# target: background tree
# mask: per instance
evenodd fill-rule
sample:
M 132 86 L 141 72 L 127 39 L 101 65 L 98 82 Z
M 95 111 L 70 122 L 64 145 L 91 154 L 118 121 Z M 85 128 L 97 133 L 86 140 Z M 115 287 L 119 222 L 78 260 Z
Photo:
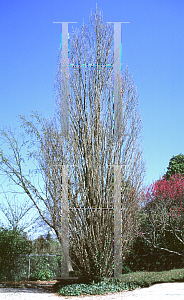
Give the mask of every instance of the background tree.
M 14 230 L 17 229 L 24 231 L 32 232 L 33 234 L 33 228 L 36 227 L 39 217 L 35 212 L 34 207 L 34 206 L 27 197 L 22 201 L 18 200 L 15 196 L 12 200 L 4 193 L 4 197 L 5 198 L 1 197 L 0 208 L 1 213 L 2 212 L 3 216 L 1 219 L 1 225 L 5 228 L 9 228 Z
M 61 71 L 60 64 L 56 84 L 57 91 L 56 100 L 58 104 L 56 116 L 49 120 L 37 113 L 33 113 L 30 120 L 21 115 L 22 125 L 21 141 L 17 139 L 12 131 L 7 129 L 1 130 L 1 139 L 8 144 L 11 154 L 0 149 L 0 167 L 2 174 L 6 175 L 15 186 L 14 191 L 24 191 L 33 203 L 43 220 L 55 233 L 62 246 L 64 255 L 67 253 L 65 244 L 62 237 L 61 228 L 61 193 L 62 165 L 67 163 L 70 167 L 69 175 L 70 215 L 69 225 L 70 231 L 70 254 L 72 261 L 67 261 L 68 271 L 76 270 L 89 277 L 96 275 L 101 276 L 111 276 L 113 271 L 113 193 L 112 188 L 113 164 L 122 164 L 122 170 L 122 240 L 123 256 L 127 253 L 139 224 L 138 215 L 141 199 L 141 189 L 144 176 L 144 166 L 141 147 L 141 133 L 142 125 L 138 110 L 138 98 L 132 78 L 127 68 L 122 75 L 122 79 L 120 83 L 122 112 L 122 117 L 119 124 L 120 133 L 116 138 L 113 132 L 113 66 L 114 62 L 113 39 L 113 30 L 109 24 L 104 25 L 101 15 L 97 12 L 91 17 L 89 26 L 83 26 L 81 31 L 74 32 L 70 42 L 70 60 L 74 68 L 70 68 L 69 85 L 69 96 L 65 100 L 61 82 Z M 68 138 L 61 137 L 60 132 L 61 121 L 60 117 L 64 100 L 68 102 L 70 122 L 70 130 Z M 27 171 L 25 156 L 20 155 L 23 147 L 27 150 L 27 158 L 34 164 Z
M 169 166 L 167 167 L 167 171 L 165 175 L 163 176 L 167 179 L 170 179 L 171 176 L 177 174 L 183 174 L 184 176 L 184 156 L 183 154 L 179 154 L 177 155 L 172 157 L 169 162 Z
M 147 191 L 146 196 L 146 202 L 144 207 L 142 211 L 142 225 L 141 232 L 140 236 L 146 240 L 153 248 L 165 251 L 169 253 L 174 253 L 178 255 L 183 255 L 182 253 L 184 250 L 184 212 L 184 176 L 180 174 L 176 174 L 171 176 L 169 181 L 164 178 L 157 181 L 152 184 Z
M 16 137 L 15 133 L 9 128 L 5 128 L 1 130 L 1 145 L 5 145 L 8 147 L 4 152 L 1 146 L 0 153 L 0 169 L 4 177 L 5 174 L 10 181 L 8 188 L 9 191 L 20 195 L 24 192 L 33 203 L 44 223 L 53 229 L 62 247 L 65 257 L 66 249 L 65 243 L 63 243 L 61 231 L 61 189 L 62 167 L 61 167 L 63 156 L 62 146 L 59 142 L 60 135 L 54 118 L 50 120 L 48 120 L 40 115 L 36 112 L 31 115 L 32 120 L 27 120 L 25 116 L 20 116 L 21 122 L 22 132 Z M 72 267 L 70 262 L 67 262 L 69 270 L 72 271 Z M 30 161 L 29 170 L 27 167 Z M 23 151 L 25 155 L 21 155 Z
M 60 244 L 58 240 L 53 238 L 50 233 L 49 231 L 46 236 L 41 235 L 34 240 L 33 243 L 32 252 L 39 254 L 47 253 L 48 254 L 57 254 L 61 253 L 61 248 Z

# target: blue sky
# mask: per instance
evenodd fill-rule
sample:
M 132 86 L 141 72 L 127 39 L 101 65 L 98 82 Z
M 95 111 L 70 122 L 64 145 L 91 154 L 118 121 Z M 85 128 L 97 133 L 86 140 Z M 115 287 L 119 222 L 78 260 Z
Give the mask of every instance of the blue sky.
M 184 78 L 184 20 L 183 16 L 184 10 L 184 2 L 180 0 L 125 0 L 116 0 L 112 1 L 104 0 L 87 1 L 35 0 L 30 1 L 16 0 L 1 1 L 0 20 L 0 101 L 1 105 L 0 114 L 0 127 L 8 125 L 19 130 L 16 115 L 21 114 L 29 116 L 31 110 L 43 111 L 48 116 L 54 113 L 54 82 L 57 69 L 57 57 L 60 45 L 61 31 L 61 25 L 52 23 L 56 21 L 69 21 L 78 22 L 74 26 L 80 28 L 83 22 L 87 23 L 92 9 L 94 10 L 97 2 L 98 9 L 103 11 L 104 22 L 115 21 L 131 21 L 131 24 L 122 24 L 122 64 L 123 68 L 128 65 L 139 94 L 139 108 L 143 125 L 143 152 L 147 170 L 145 183 L 150 184 L 164 174 L 166 170 L 171 157 L 180 153 L 184 153 L 184 137 L 183 124 L 184 92 L 183 88 Z M 73 25 L 68 25 L 70 31 Z

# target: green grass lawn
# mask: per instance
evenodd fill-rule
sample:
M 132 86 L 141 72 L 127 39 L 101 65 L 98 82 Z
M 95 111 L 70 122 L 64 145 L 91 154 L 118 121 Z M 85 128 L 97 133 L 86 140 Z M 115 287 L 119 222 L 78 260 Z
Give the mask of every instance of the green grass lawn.
M 125 290 L 132 290 L 138 288 L 147 287 L 152 285 L 156 283 L 177 282 L 182 281 L 184 282 L 184 269 L 174 269 L 169 271 L 155 272 L 147 272 L 143 271 L 124 274 L 118 279 L 105 279 L 102 281 L 97 283 L 85 284 L 79 283 L 81 284 L 73 284 L 69 285 L 59 288 L 58 293 L 65 296 L 86 295 L 91 295 L 111 293 L 119 292 Z

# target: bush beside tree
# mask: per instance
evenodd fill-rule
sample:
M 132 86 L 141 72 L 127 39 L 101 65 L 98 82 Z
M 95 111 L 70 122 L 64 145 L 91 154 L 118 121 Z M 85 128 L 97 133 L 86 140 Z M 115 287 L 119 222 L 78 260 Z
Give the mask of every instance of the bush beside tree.
M 55 277 L 60 277 L 61 273 L 61 267 L 63 259 L 63 256 L 61 252 L 61 246 L 59 242 L 53 238 L 52 238 L 50 233 L 48 231 L 48 233 L 45 238 L 43 234 L 33 241 L 33 245 L 32 254 L 44 255 L 42 256 L 32 256 L 31 259 L 31 269 L 30 280 L 50 280 L 54 278 Z M 53 255 L 57 255 L 55 256 L 47 256 L 47 254 Z
M 145 200 L 146 200 L 144 208 L 142 210 L 142 223 L 140 235 L 144 239 L 149 243 L 152 247 L 161 251 L 166 251 L 169 253 L 174 253 L 181 256 L 181 252 L 184 251 L 184 240 L 183 236 L 184 232 L 184 176 L 181 174 L 175 174 L 170 177 L 170 180 L 166 180 L 165 178 L 159 180 L 153 183 L 149 188 L 145 196 Z
M 137 237 L 134 241 L 133 247 L 125 261 L 123 259 L 123 269 L 122 273 L 125 274 L 130 272 L 139 271 L 161 271 L 170 270 L 174 268 L 180 268 L 184 265 L 184 261 L 183 257 L 173 253 L 169 253 L 165 251 L 160 251 L 159 249 L 155 249 L 142 238 L 141 237 Z
M 17 229 L 11 230 L 13 229 L 8 229 L 0 228 L 0 280 L 3 281 L 8 281 L 17 280 L 18 276 L 25 276 L 25 273 L 27 273 L 28 267 L 28 260 L 26 263 L 26 259 L 22 259 L 24 258 L 20 256 L 27 254 L 27 255 L 31 253 L 32 246 L 32 242 L 27 238 L 26 234 Z
M 30 280 L 50 280 L 55 277 L 59 277 L 61 273 L 61 264 L 63 258 L 61 254 L 61 247 L 59 242 L 51 237 L 50 233 L 44 238 L 42 235 L 32 242 L 27 237 L 25 233 L 18 229 L 10 229 L 0 228 L 0 281 L 15 281 L 24 280 L 28 278 L 29 261 L 29 254 L 36 254 L 30 257 Z M 57 256 L 47 256 L 47 254 L 55 255 Z
M 169 163 L 168 170 L 162 179 L 155 181 L 152 185 L 148 187 L 144 196 L 145 198 L 145 204 L 141 210 L 140 214 L 141 224 L 141 228 L 136 239 L 134 241 L 133 247 L 127 259 L 123 262 L 124 270 L 143 270 L 154 271 L 171 269 L 174 267 L 181 267 L 184 262 L 184 241 L 183 237 L 184 231 L 184 155 L 180 154 L 172 157 Z

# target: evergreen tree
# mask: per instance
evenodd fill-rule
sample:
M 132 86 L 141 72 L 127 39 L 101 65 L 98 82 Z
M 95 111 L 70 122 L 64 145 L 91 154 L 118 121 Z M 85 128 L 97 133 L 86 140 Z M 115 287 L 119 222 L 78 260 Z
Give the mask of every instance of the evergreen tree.
M 176 174 L 180 174 L 184 175 L 184 155 L 180 153 L 180 154 L 177 155 L 172 157 L 169 162 L 169 166 L 167 167 L 167 171 L 165 175 L 164 176 L 167 180 L 170 179 L 171 176 Z

